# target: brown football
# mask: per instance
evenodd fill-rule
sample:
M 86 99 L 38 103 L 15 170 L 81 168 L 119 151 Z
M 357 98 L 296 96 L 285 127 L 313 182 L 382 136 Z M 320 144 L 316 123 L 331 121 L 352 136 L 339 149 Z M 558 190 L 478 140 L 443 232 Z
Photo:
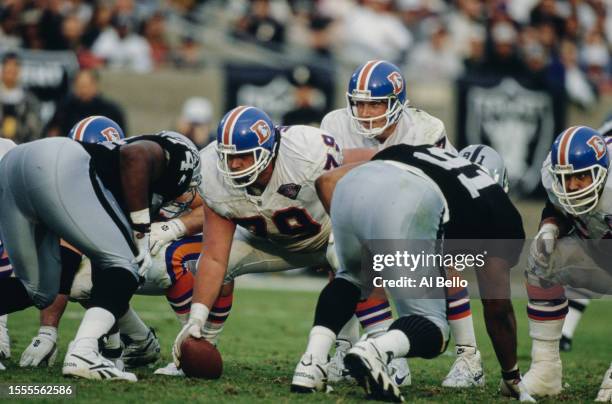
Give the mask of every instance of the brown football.
M 186 376 L 190 377 L 208 379 L 217 379 L 222 375 L 223 366 L 222 357 L 216 347 L 204 339 L 197 339 L 189 336 L 181 345 L 181 368 L 184 372 Z

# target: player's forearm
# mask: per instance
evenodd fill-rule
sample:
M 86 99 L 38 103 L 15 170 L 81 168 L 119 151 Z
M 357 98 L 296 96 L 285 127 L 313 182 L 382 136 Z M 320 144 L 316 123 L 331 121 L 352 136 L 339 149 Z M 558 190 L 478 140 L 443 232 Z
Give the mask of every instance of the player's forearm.
M 343 149 L 342 153 L 343 155 L 343 165 L 351 164 L 358 162 L 364 162 L 369 160 L 376 154 L 377 150 L 373 148 L 354 148 L 350 149 Z
M 200 303 L 211 309 L 220 292 L 225 274 L 225 267 L 216 261 L 209 259 L 201 259 L 195 281 L 194 290 L 193 303 Z
M 549 201 L 551 200 L 547 200 L 545 205 L 542 211 L 541 217 L 540 228 L 545 224 L 553 224 L 559 228 L 559 234 L 562 235 L 567 234 L 570 230 L 572 226 L 572 222 Z
M 498 360 L 502 369 L 506 371 L 512 369 L 517 363 L 517 348 L 516 321 L 511 301 L 508 299 L 498 299 L 492 300 L 482 299 L 484 315 L 487 331 L 491 340 Z
M 185 235 L 188 236 L 200 233 L 202 231 L 204 220 L 204 211 L 201 209 L 196 209 L 189 212 L 189 213 L 178 218 L 185 226 Z
M 329 214 L 334 190 L 337 183 L 346 173 L 359 164 L 360 163 L 354 163 L 352 164 L 344 165 L 321 175 L 315 182 L 315 186 L 317 191 L 318 196 L 327 212 Z
M 58 294 L 55 299 L 53 303 L 48 307 L 40 311 L 40 326 L 50 326 L 58 328 L 60 320 L 64 312 L 68 302 L 68 295 Z

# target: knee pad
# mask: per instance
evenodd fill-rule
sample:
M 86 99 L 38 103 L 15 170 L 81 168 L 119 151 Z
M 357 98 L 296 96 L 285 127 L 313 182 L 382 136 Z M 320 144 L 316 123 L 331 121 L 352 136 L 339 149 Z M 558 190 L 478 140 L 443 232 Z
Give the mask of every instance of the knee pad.
M 353 315 L 361 294 L 360 289 L 356 286 L 344 279 L 336 278 L 329 283 L 321 292 L 316 308 L 314 326 L 323 326 L 330 329 L 337 335 L 345 324 L 348 322 Z
M 101 269 L 99 268 L 93 268 L 92 273 L 92 280 L 93 284 L 91 292 L 90 307 L 100 307 L 109 311 L 117 318 L 122 317 L 129 308 L 129 301 L 136 290 L 138 286 L 138 282 L 132 272 L 126 269 L 117 267 Z
M 392 323 L 388 330 L 395 329 L 402 331 L 407 337 L 410 343 L 410 348 L 407 357 L 419 357 L 429 359 L 436 357 L 446 349 L 446 342 L 442 330 L 434 323 L 430 320 L 422 316 L 416 315 L 409 315 L 411 316 L 401 317 Z

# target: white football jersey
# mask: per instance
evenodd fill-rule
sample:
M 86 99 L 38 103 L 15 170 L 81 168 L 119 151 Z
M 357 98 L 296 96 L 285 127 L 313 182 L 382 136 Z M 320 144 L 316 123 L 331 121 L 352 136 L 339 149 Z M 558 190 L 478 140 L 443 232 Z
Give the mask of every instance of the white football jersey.
M 324 172 L 337 166 L 343 162 L 340 148 L 335 142 L 334 138 L 313 127 L 303 126 L 291 126 L 280 129 L 280 143 L 272 176 L 268 185 L 260 196 L 251 195 L 244 189 L 235 189 L 217 168 L 216 143 L 212 143 L 200 152 L 202 167 L 202 182 L 200 186 L 200 192 L 206 204 L 219 215 L 230 219 L 255 235 L 269 240 L 291 251 L 312 251 L 320 249 L 326 245 L 331 229 L 331 222 L 317 195 L 314 182 Z
M 443 145 L 446 150 L 456 153 L 456 149 L 451 145 L 447 137 L 444 125 L 441 120 L 421 110 L 411 107 L 405 107 L 393 133 L 382 143 L 375 139 L 370 139 L 354 131 L 353 124 L 349 111 L 345 108 L 335 110 L 328 113 L 321 122 L 321 129 L 333 135 L 342 149 L 375 147 L 381 150 L 387 147 L 400 144 L 417 145 Z
M 564 210 L 555 194 L 552 192 L 552 183 L 553 179 L 550 171 L 551 161 L 551 157 L 549 153 L 543 164 L 541 172 L 542 179 L 542 183 L 548 195 L 549 200 L 562 212 L 567 216 L 571 218 L 575 226 L 579 236 L 583 238 L 594 239 L 612 238 L 612 176 L 608 175 L 606 182 L 598 203 L 594 209 L 587 213 L 578 217 L 571 215 Z M 607 144 L 608 154 L 612 153 L 612 144 Z

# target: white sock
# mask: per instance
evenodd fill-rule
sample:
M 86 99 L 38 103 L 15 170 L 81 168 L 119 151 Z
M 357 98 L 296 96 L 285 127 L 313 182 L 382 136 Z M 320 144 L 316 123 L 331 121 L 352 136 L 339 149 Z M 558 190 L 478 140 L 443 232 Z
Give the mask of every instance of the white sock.
M 330 350 L 336 340 L 336 336 L 332 330 L 322 326 L 314 326 L 310 332 L 307 346 L 305 354 L 309 354 L 323 362 L 327 362 L 327 358 Z
M 460 319 L 453 320 L 449 320 L 450 329 L 455 341 L 455 346 L 469 346 L 476 347 L 477 345 L 474 331 L 473 318 L 471 314 L 467 316 Z
M 115 318 L 112 313 L 105 309 L 98 307 L 94 307 L 87 310 L 79 327 L 74 342 L 73 350 L 86 351 L 93 351 L 98 352 L 98 339 L 107 333 L 111 329 L 115 322 Z
M 391 319 L 384 320 L 364 327 L 364 332 L 369 335 L 367 336 L 374 337 L 375 337 L 382 334 L 382 333 L 386 332 L 393 322 L 393 318 L 389 318 Z
M 583 306 L 582 310 L 576 308 L 571 305 L 569 307 L 568 313 L 565 318 L 562 331 L 563 336 L 569 338 L 573 338 L 574 333 L 583 314 L 583 311 L 590 302 L 590 299 L 575 299 L 573 300 Z
M 0 316 L 0 328 L 7 328 L 7 325 L 8 315 L 5 314 Z
M 359 339 L 360 324 L 356 316 L 353 315 L 350 320 L 346 323 L 340 331 L 337 337 L 337 340 L 344 340 L 349 341 L 351 345 L 355 344 Z
M 107 349 L 116 349 L 120 348 L 121 344 L 120 335 L 119 331 L 108 335 L 106 340 L 105 347 Z
M 133 309 L 130 307 L 126 313 L 120 318 L 119 318 L 117 322 L 121 333 L 128 335 L 132 339 L 136 341 L 141 341 L 146 339 L 150 330 Z
M 405 333 L 397 329 L 393 329 L 374 339 L 374 342 L 379 349 L 384 352 L 391 352 L 394 358 L 401 357 L 405 357 L 408 353 L 410 349 L 410 342 L 408 338 Z

